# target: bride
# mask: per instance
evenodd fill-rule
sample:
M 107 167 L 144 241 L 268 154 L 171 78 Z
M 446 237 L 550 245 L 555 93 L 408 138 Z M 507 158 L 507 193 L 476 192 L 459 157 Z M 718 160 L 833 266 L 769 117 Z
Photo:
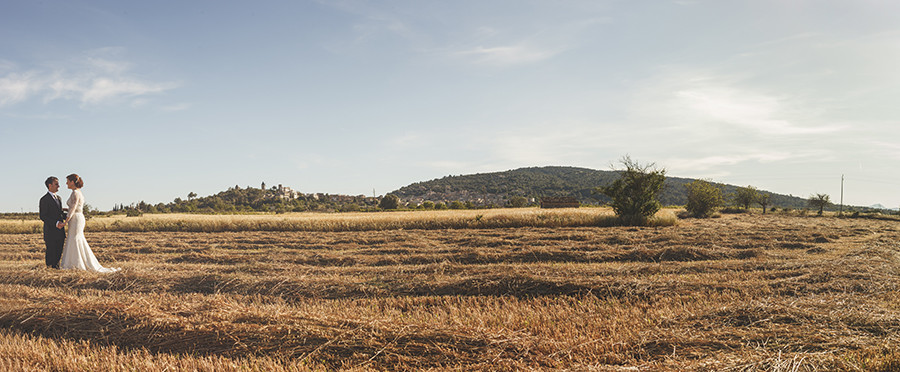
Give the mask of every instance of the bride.
M 83 180 L 76 174 L 71 174 L 66 177 L 67 181 L 67 187 L 73 191 L 67 202 L 68 208 L 68 217 L 65 222 L 68 227 L 68 234 L 65 243 L 61 260 L 60 267 L 64 269 L 76 269 L 106 273 L 119 271 L 119 268 L 105 268 L 101 266 L 90 248 L 84 235 L 85 219 L 83 212 L 84 202 L 84 198 L 81 192 L 83 185 Z

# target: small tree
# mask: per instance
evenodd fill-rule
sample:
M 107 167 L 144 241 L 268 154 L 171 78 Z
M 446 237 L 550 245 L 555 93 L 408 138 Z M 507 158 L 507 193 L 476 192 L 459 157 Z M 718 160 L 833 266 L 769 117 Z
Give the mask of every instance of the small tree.
M 657 199 L 663 188 L 665 179 L 665 169 L 656 169 L 654 164 L 641 165 L 626 155 L 620 161 L 626 168 L 618 171 L 621 177 L 609 185 L 596 188 L 595 191 L 605 195 L 612 199 L 611 206 L 622 223 L 626 225 L 646 225 L 651 217 L 660 209 L 661 205 Z
M 378 207 L 385 210 L 391 210 L 398 209 L 399 207 L 400 198 L 393 194 L 388 194 L 383 197 L 379 203 Z
M 734 204 L 738 206 L 743 207 L 743 209 L 749 209 L 752 204 L 756 202 L 759 194 L 756 188 L 752 186 L 745 187 L 738 187 L 732 195 L 732 199 Z
M 758 204 L 762 207 L 763 214 L 765 214 L 768 206 L 771 200 L 771 194 L 765 193 L 759 193 L 757 197 L 756 202 Z
M 193 192 L 190 192 L 188 195 L 188 200 L 190 201 L 198 196 L 197 195 L 197 194 Z
M 528 204 L 528 199 L 523 196 L 513 196 L 509 198 L 509 205 L 514 208 L 519 208 L 526 207 Z
M 688 190 L 686 209 L 691 216 L 701 218 L 709 217 L 714 212 L 716 208 L 721 207 L 723 203 L 722 190 L 718 187 L 705 180 L 697 180 L 685 185 Z
M 809 206 L 813 208 L 817 208 L 819 216 L 823 215 L 824 208 L 832 203 L 830 201 L 830 196 L 826 194 L 814 194 L 816 195 L 811 195 L 808 201 Z

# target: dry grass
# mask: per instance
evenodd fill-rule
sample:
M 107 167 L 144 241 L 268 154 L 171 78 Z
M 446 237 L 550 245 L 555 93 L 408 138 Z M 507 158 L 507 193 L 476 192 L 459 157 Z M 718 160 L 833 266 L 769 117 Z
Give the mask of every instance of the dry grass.
M 88 238 L 104 265 L 124 267 L 121 273 L 104 275 L 44 269 L 41 234 L 0 234 L 0 370 L 283 370 L 356 369 L 519 370 L 523 369 L 805 371 L 827 370 L 892 371 L 900 367 L 900 222 L 749 215 L 727 215 L 717 219 L 681 221 L 676 227 L 550 227 L 329 231 L 165 232 L 88 232 Z
M 452 211 L 409 211 L 366 213 L 309 213 L 233 215 L 163 214 L 149 214 L 139 217 L 126 217 L 122 215 L 92 218 L 87 222 L 86 232 L 147 232 L 151 231 L 172 232 L 321 231 L 327 232 L 414 229 L 508 228 L 523 227 L 564 227 L 611 226 L 618 222 L 609 208 L 583 208 L 549 209 L 524 208 L 518 209 L 458 210 Z M 31 220 L 21 221 L 11 220 L 0 220 L 0 233 L 14 234 L 41 233 L 41 221 Z M 673 226 L 677 219 L 671 210 L 662 210 L 651 221 L 652 226 Z

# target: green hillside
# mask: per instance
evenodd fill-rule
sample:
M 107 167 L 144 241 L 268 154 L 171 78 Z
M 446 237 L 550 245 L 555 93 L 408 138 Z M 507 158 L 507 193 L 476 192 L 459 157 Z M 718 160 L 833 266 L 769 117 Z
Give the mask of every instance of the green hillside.
M 508 171 L 444 177 L 439 179 L 411 184 L 392 192 L 404 200 L 413 200 L 450 201 L 455 200 L 476 202 L 476 200 L 504 200 L 514 196 L 520 196 L 537 199 L 547 196 L 571 196 L 577 198 L 582 204 L 602 204 L 609 200 L 603 196 L 592 192 L 596 187 L 610 183 L 618 177 L 617 172 L 574 167 L 564 167 L 553 166 L 524 168 Z M 687 178 L 667 177 L 666 185 L 661 197 L 661 202 L 665 205 L 684 205 L 687 201 L 685 184 L 695 180 Z M 807 199 L 761 191 L 771 195 L 771 205 L 780 207 L 803 208 L 807 207 Z M 738 186 L 720 184 L 726 195 L 734 191 Z

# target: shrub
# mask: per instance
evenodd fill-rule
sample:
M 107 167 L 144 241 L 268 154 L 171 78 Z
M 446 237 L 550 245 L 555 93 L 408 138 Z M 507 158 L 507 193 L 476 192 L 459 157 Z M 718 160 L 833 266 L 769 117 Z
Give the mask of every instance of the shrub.
M 626 225 L 646 225 L 651 217 L 660 209 L 661 205 L 657 199 L 663 188 L 665 179 L 665 169 L 656 169 L 653 164 L 641 165 L 626 155 L 620 160 L 626 169 L 618 170 L 620 178 L 614 181 L 610 185 L 598 187 L 596 191 L 605 195 L 612 199 L 611 206 L 621 222 Z
M 394 210 L 399 208 L 400 198 L 393 194 L 388 194 L 383 197 L 379 203 L 378 207 L 385 210 Z
M 831 204 L 830 200 L 830 196 L 826 194 L 816 194 L 809 197 L 808 203 L 811 208 L 817 208 L 818 210 L 817 215 L 822 216 L 825 207 Z
M 730 214 L 739 214 L 746 213 L 750 212 L 748 210 L 736 207 L 732 207 L 730 206 L 731 207 L 727 207 L 720 209 L 721 213 Z
M 435 207 L 435 203 L 431 201 L 425 201 L 421 204 L 424 209 L 434 209 Z
M 761 206 L 763 214 L 765 214 L 767 210 L 767 206 L 768 206 L 771 200 L 771 194 L 763 193 L 758 193 L 757 197 L 755 201 L 755 202 Z
M 685 208 L 691 216 L 701 218 L 710 217 L 717 208 L 721 207 L 723 202 L 721 189 L 707 181 L 703 180 L 697 180 L 685 185 L 688 190 L 688 201 Z
M 743 208 L 744 209 L 749 209 L 752 204 L 757 201 L 759 193 L 755 187 L 751 186 L 745 187 L 738 187 L 732 194 L 732 200 L 734 204 Z
M 361 207 L 357 204 L 349 203 L 347 203 L 340 206 L 339 211 L 344 212 L 357 212 L 361 210 Z
M 528 199 L 523 196 L 513 196 L 509 198 L 509 206 L 515 208 L 519 208 L 526 207 L 528 204 Z

